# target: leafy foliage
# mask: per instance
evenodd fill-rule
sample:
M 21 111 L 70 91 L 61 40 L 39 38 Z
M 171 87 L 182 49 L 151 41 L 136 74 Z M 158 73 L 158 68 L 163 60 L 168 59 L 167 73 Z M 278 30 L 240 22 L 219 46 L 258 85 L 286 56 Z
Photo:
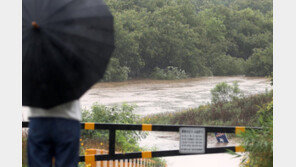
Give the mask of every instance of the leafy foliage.
M 132 78 L 151 77 L 156 68 L 165 69 L 170 66 L 184 70 L 186 74 L 190 77 L 213 75 L 239 75 L 264 76 L 269 75 L 272 71 L 272 57 L 273 21 L 272 0 L 262 0 L 258 1 L 250 0 L 200 0 L 196 1 L 188 0 L 154 0 L 153 2 L 145 0 L 127 0 L 123 1 L 113 0 L 105 0 L 115 17 L 115 42 L 116 48 L 113 54 L 113 66 L 129 69 L 129 71 L 124 73 L 129 77 L 124 76 L 116 77 L 121 72 L 112 72 L 106 73 L 107 77 L 106 81 L 117 81 Z
M 251 76 L 267 76 L 271 74 L 273 70 L 273 50 L 272 46 L 269 46 L 269 47 L 262 49 L 254 49 L 254 53 L 248 58 L 247 62 L 247 66 L 246 73 Z
M 111 58 L 110 62 L 109 63 L 106 71 L 102 80 L 103 81 L 123 81 L 128 79 L 128 75 L 130 71 L 130 69 L 126 66 L 120 66 L 119 60 L 115 58 Z
M 263 130 L 249 130 L 239 135 L 242 140 L 242 145 L 247 153 L 245 153 L 241 166 L 246 167 L 272 167 L 273 165 L 273 102 L 270 102 L 270 103 L 261 107 L 257 114 L 258 116 L 258 126 L 263 128 L 261 129 Z
M 135 106 L 124 104 L 120 107 L 116 106 L 109 107 L 101 105 L 95 104 L 92 107 L 91 111 L 84 110 L 82 114 L 82 121 L 85 122 L 109 123 L 135 124 L 138 117 L 133 112 Z M 138 145 L 139 138 L 143 138 L 147 135 L 145 133 L 138 131 L 116 131 L 116 148 L 120 148 L 120 151 L 128 152 L 129 151 L 139 151 L 140 147 Z M 82 136 L 89 140 L 96 139 L 107 143 L 109 135 L 108 131 L 100 130 L 94 131 L 82 131 Z
M 237 75 L 243 74 L 245 73 L 246 63 L 242 58 L 238 58 L 227 55 L 221 55 L 223 56 L 218 56 L 214 58 L 213 59 L 213 64 L 212 71 L 214 75 L 224 76 Z
M 227 84 L 226 82 L 222 82 L 218 84 L 211 90 L 212 99 L 212 103 L 225 102 L 227 102 L 236 98 L 243 96 L 243 94 L 239 88 L 237 82 L 233 82 L 233 84 L 232 86 Z
M 155 68 L 153 73 L 151 74 L 151 78 L 158 79 L 164 79 L 168 80 L 179 79 L 184 79 L 188 77 L 184 70 L 182 70 L 177 67 L 168 66 L 166 69 L 161 69 L 157 67 Z
M 171 112 L 156 114 L 149 115 L 144 117 L 141 121 L 145 123 L 160 124 L 195 125 L 209 125 L 232 126 L 257 126 L 258 115 L 256 113 L 260 108 L 258 107 L 268 103 L 272 100 L 273 92 L 266 92 L 266 93 L 244 97 L 239 98 L 235 98 L 231 101 L 221 102 L 215 103 L 211 103 L 204 105 L 202 105 L 197 108 L 192 108 L 177 112 Z

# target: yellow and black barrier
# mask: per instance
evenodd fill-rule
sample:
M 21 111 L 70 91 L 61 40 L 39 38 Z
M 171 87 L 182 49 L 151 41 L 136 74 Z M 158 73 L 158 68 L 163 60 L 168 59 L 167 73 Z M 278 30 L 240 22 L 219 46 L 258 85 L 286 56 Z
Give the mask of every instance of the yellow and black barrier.
M 153 158 L 160 157 L 173 156 L 192 155 L 197 155 L 196 153 L 192 154 L 183 154 L 179 153 L 179 150 L 171 150 L 167 151 L 147 151 L 131 153 L 123 153 L 125 154 L 120 153 L 113 155 L 115 156 L 110 157 L 108 154 L 104 155 L 92 155 L 92 157 L 86 157 L 88 158 L 86 161 L 85 156 L 80 156 L 80 161 L 85 161 L 90 162 L 90 160 L 95 161 L 112 160 L 127 159 L 146 158 Z M 226 150 L 230 150 L 234 152 L 243 152 L 245 151 L 243 147 L 239 146 L 231 146 L 229 147 L 221 147 L 211 148 L 207 148 L 205 153 L 201 153 L 203 154 L 220 153 L 224 153 L 228 151 Z
M 162 125 L 142 124 L 110 124 L 98 123 L 88 122 L 86 123 L 81 123 L 81 129 L 88 130 L 128 130 L 149 131 L 164 131 L 175 132 L 179 132 L 179 128 L 185 127 L 190 128 L 190 127 L 195 128 L 205 128 L 208 133 L 214 132 L 221 133 L 233 133 L 238 134 L 242 132 L 245 132 L 246 129 L 261 129 L 257 127 L 232 126 L 205 126 L 175 125 Z M 25 128 L 29 127 L 29 122 L 22 122 L 22 127 Z
M 256 127 L 230 126 L 198 126 L 176 125 L 163 125 L 141 124 L 108 124 L 85 122 L 87 123 L 81 123 L 81 129 L 88 130 L 109 130 L 109 150 L 108 154 L 104 155 L 90 155 L 80 156 L 80 162 L 88 162 L 108 160 L 130 159 L 137 158 L 149 158 L 170 156 L 191 155 L 199 154 L 200 153 L 188 154 L 183 154 L 179 152 L 179 150 L 155 151 L 149 151 L 130 153 L 126 153 L 122 154 L 116 153 L 115 155 L 115 144 L 116 130 L 128 130 L 149 131 L 160 131 L 179 132 L 179 129 L 184 127 L 189 128 L 205 128 L 205 152 L 201 154 L 222 153 L 226 152 L 229 150 L 236 152 L 244 152 L 244 148 L 240 146 L 221 147 L 211 148 L 207 148 L 207 133 L 215 132 L 220 133 L 230 133 L 239 134 L 249 129 L 261 129 Z M 29 127 L 29 122 L 22 122 L 22 128 Z

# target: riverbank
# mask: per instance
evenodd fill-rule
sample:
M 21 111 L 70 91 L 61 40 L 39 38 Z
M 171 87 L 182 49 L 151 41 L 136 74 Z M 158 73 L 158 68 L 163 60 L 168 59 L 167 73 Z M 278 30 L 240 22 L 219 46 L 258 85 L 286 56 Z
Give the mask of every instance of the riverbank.
M 210 125 L 233 126 L 255 126 L 257 122 L 256 114 L 260 107 L 269 102 L 272 101 L 273 94 L 272 91 L 267 91 L 267 92 L 236 99 L 232 101 L 228 102 L 210 103 L 202 105 L 197 108 L 192 108 L 178 112 L 168 112 L 148 115 L 142 118 L 141 123 L 161 124 L 189 125 Z
M 151 84 L 173 84 L 189 82 L 195 82 L 209 80 L 214 80 L 212 81 L 219 80 L 225 80 L 234 78 L 238 80 L 244 79 L 247 80 L 260 80 L 264 79 L 268 80 L 268 78 L 266 77 L 254 77 L 248 76 L 239 75 L 235 76 L 206 76 L 191 78 L 180 79 L 172 80 L 161 80 L 146 78 L 132 79 L 124 81 L 116 82 L 111 82 L 113 81 L 107 82 L 99 82 L 92 86 L 91 89 L 102 88 L 120 87 L 123 86 L 132 85 Z

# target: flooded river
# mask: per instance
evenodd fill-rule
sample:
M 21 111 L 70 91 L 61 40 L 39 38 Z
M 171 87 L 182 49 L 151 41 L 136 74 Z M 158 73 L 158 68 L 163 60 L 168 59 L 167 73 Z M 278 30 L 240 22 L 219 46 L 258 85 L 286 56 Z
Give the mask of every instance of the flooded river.
M 144 115 L 156 113 L 180 111 L 187 108 L 193 108 L 210 101 L 211 98 L 210 91 L 217 83 L 224 82 L 230 83 L 237 81 L 242 91 L 247 95 L 263 92 L 267 89 L 271 89 L 271 86 L 266 78 L 242 77 L 202 77 L 198 78 L 174 81 L 159 81 L 151 80 L 131 81 L 116 83 L 100 83 L 96 85 L 82 96 L 80 100 L 83 108 L 89 108 L 95 102 L 106 105 L 122 104 L 124 102 L 131 104 L 136 104 L 135 114 Z
M 99 83 L 95 85 L 81 97 L 80 101 L 82 106 L 82 108 L 89 109 L 93 103 L 97 102 L 101 104 L 109 106 L 114 105 L 120 105 L 123 103 L 134 104 L 138 107 L 135 108 L 135 113 L 143 116 L 155 113 L 180 111 L 184 109 L 197 107 L 210 101 L 211 97 L 210 90 L 215 87 L 216 84 L 223 82 L 231 83 L 237 81 L 240 89 L 247 95 L 261 93 L 271 89 L 272 89 L 267 78 L 249 77 L 237 76 L 239 77 L 205 77 L 173 81 L 163 81 L 147 80 L 131 81 L 112 83 Z M 233 159 L 229 154 L 213 154 L 211 155 L 183 156 L 179 157 L 170 157 L 164 158 L 167 162 L 169 167 L 194 166 L 220 166 L 237 167 L 240 159 Z M 166 133 L 150 132 L 147 138 L 141 141 L 140 145 L 144 147 L 157 147 L 157 150 L 167 150 L 178 149 L 179 146 L 178 133 Z M 215 144 L 215 139 L 211 138 L 209 143 L 209 147 Z M 23 108 L 24 119 L 26 120 L 26 108 Z M 185 162 L 188 163 L 186 166 Z

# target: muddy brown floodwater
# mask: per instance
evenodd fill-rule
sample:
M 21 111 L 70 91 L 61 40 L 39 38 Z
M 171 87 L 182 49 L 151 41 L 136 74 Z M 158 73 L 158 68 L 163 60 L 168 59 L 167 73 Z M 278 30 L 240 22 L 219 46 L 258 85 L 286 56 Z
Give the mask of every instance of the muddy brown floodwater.
M 211 97 L 210 90 L 215 87 L 215 85 L 221 82 L 231 83 L 237 81 L 241 90 L 247 95 L 265 92 L 267 90 L 273 89 L 267 78 L 257 77 L 249 77 L 237 76 L 235 77 L 204 77 L 189 79 L 173 81 L 145 80 L 137 80 L 122 82 L 100 83 L 95 85 L 82 96 L 80 100 L 82 108 L 89 109 L 93 103 L 97 102 L 97 103 L 109 106 L 114 105 L 120 105 L 123 103 L 134 104 L 138 107 L 135 108 L 135 113 L 144 116 L 150 114 L 165 112 L 171 112 L 180 111 L 184 109 L 197 107 L 210 101 Z M 213 154 L 209 155 L 182 156 L 178 157 L 168 157 L 164 158 L 167 162 L 169 167 L 195 166 L 218 167 L 238 167 L 239 159 L 234 159 L 231 155 L 225 154 Z M 179 146 L 178 133 L 168 133 L 150 132 L 147 138 L 140 141 L 140 145 L 144 147 L 155 147 L 159 150 L 165 150 L 178 149 Z M 209 147 L 215 146 L 215 138 L 209 138 Z M 24 106 L 23 111 L 24 120 L 26 120 L 26 109 Z M 235 141 L 230 141 L 230 145 L 234 145 Z
M 144 115 L 156 113 L 167 112 L 181 111 L 182 109 L 193 108 L 210 101 L 211 98 L 210 91 L 217 83 L 224 82 L 230 83 L 237 81 L 242 91 L 247 95 L 263 92 L 267 89 L 271 89 L 268 79 L 255 77 L 202 77 L 200 78 L 173 81 L 160 81 L 150 80 L 132 81 L 116 83 L 101 83 L 97 84 L 91 89 L 85 93 L 80 100 L 83 108 L 89 108 L 95 102 L 106 105 L 122 104 L 124 102 L 130 104 L 136 104 L 135 114 Z

